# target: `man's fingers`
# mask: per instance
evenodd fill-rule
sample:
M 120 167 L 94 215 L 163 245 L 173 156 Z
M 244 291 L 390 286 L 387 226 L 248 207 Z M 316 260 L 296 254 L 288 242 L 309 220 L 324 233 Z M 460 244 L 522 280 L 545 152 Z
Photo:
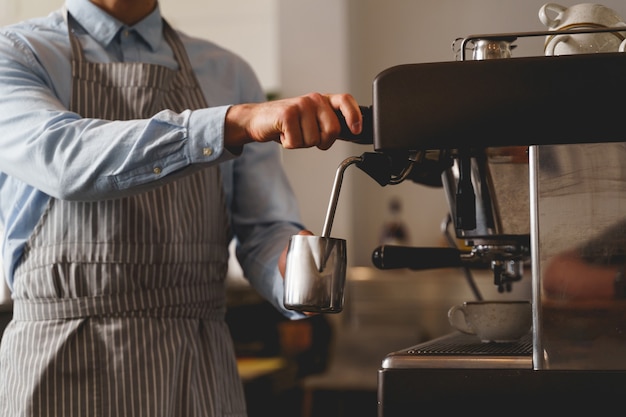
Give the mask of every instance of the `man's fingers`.
M 331 94 L 326 97 L 328 97 L 332 107 L 339 110 L 342 114 L 346 121 L 347 126 L 348 126 L 353 134 L 359 134 L 362 130 L 362 115 L 360 111 L 359 106 L 355 98 L 348 94 Z

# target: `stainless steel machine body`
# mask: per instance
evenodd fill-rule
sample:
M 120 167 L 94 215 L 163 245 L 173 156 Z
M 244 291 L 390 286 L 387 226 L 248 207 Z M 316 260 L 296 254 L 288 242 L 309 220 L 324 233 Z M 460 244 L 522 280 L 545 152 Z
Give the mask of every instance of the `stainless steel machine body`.
M 412 167 L 416 183 L 433 177 L 423 172 L 435 166 L 442 175 L 442 182 L 449 199 L 457 238 L 465 239 L 472 252 L 452 254 L 445 248 L 410 248 L 378 248 L 373 255 L 374 264 L 381 269 L 408 267 L 414 269 L 472 265 L 477 257 L 492 264 L 496 285 L 510 284 L 525 275 L 519 267 L 528 263 L 532 278 L 533 328 L 531 338 L 515 346 L 488 346 L 455 334 L 389 354 L 383 361 L 379 373 L 379 416 L 413 415 L 430 403 L 440 410 L 441 400 L 453 390 L 465 400 L 485 400 L 494 409 L 513 404 L 523 395 L 534 399 L 528 410 L 537 408 L 536 400 L 561 411 L 582 411 L 582 407 L 601 404 L 621 405 L 620 394 L 626 387 L 626 303 L 623 277 L 626 260 L 626 135 L 621 122 L 624 110 L 616 98 L 626 97 L 626 53 L 604 53 L 566 56 L 538 57 L 400 65 L 382 72 L 373 82 L 373 142 L 376 153 L 389 155 L 393 165 L 404 159 Z M 561 257 L 574 261 L 573 269 L 553 273 Z M 527 160 L 511 162 L 521 148 Z M 513 262 L 512 272 L 501 265 Z M 506 175 L 494 171 L 502 168 L 510 170 Z M 492 180 L 507 181 L 497 188 Z M 514 150 L 499 154 L 495 149 Z

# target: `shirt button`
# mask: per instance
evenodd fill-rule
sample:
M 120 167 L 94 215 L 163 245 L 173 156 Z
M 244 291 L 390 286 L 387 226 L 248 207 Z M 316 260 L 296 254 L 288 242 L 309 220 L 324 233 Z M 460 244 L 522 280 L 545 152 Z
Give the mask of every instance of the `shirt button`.
M 124 30 L 123 35 L 126 37 L 128 37 L 130 33 L 128 30 Z
M 203 155 L 206 156 L 211 156 L 213 152 L 212 148 L 208 147 L 204 147 L 206 148 L 203 148 Z
M 162 170 L 160 167 L 156 167 L 153 169 L 153 173 L 157 175 L 161 174 Z

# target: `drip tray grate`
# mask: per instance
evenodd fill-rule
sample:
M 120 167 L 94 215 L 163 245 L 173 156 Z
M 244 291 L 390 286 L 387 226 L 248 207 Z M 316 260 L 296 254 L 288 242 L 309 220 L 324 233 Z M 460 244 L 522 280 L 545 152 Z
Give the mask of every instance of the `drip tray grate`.
M 462 355 L 466 354 L 477 355 L 532 355 L 532 335 L 529 334 L 517 342 L 511 343 L 483 343 L 474 336 L 462 334 L 455 334 L 450 337 L 439 338 L 413 347 L 406 350 L 407 354 L 424 355 Z
M 477 337 L 456 332 L 400 351 L 390 353 L 383 361 L 383 369 L 400 368 L 526 368 L 532 368 L 532 358 L 533 346 L 531 332 L 518 342 L 508 343 L 483 343 Z

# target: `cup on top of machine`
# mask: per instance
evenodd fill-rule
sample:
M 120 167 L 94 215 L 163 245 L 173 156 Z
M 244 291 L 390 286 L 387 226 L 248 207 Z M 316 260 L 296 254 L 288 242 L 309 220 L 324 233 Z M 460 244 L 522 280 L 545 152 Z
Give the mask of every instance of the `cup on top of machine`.
M 613 10 L 600 4 L 590 3 L 580 3 L 568 7 L 555 3 L 546 3 L 540 8 L 538 13 L 539 19 L 550 31 L 595 30 L 624 27 L 626 30 L 626 24 L 620 16 Z M 546 37 L 545 48 L 545 55 L 564 55 L 606 52 L 617 52 L 626 32 L 605 32 L 551 35 Z
M 448 312 L 448 318 L 451 326 L 463 333 L 475 335 L 483 342 L 513 343 L 517 341 L 528 333 L 532 326 L 532 310 L 530 301 L 518 300 L 520 301 L 468 301 L 451 307 Z

